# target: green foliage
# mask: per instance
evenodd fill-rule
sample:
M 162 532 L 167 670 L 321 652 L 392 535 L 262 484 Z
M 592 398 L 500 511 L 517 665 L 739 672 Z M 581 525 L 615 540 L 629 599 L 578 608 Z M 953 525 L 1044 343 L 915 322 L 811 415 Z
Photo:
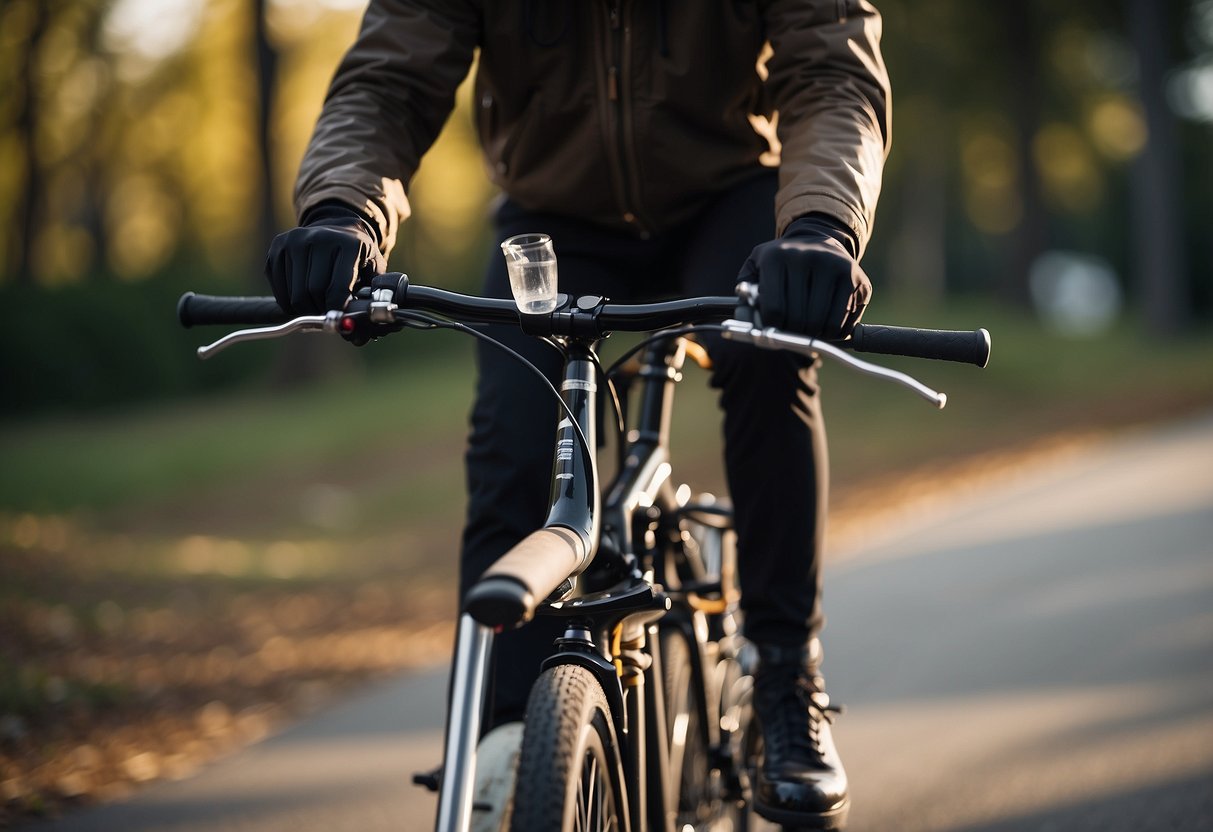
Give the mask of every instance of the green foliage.
M 0 712 L 11 718 L 18 716 L 45 717 L 48 711 L 84 708 L 89 711 L 106 709 L 131 698 L 133 693 L 126 687 L 105 683 L 93 683 L 81 680 L 67 680 L 49 673 L 34 664 L 14 665 L 0 656 Z
M 318 385 L 303 385 L 288 389 L 249 382 L 238 393 L 195 397 L 173 403 L 114 409 L 105 415 L 37 417 L 11 423 L 0 434 L 0 458 L 5 459 L 6 475 L 0 482 L 0 510 L 67 511 L 83 508 L 104 508 L 171 496 L 199 488 L 274 471 L 342 464 L 388 442 L 392 448 L 422 448 L 439 436 L 455 445 L 449 463 L 455 467 L 472 385 L 470 344 L 449 333 L 404 333 L 357 350 L 333 338 L 318 345 L 324 352 L 373 357 L 385 367 L 351 371 Z M 262 376 L 274 350 L 266 345 L 242 345 L 206 364 L 208 371 L 222 370 L 228 377 L 199 379 L 200 386 L 209 386 L 241 376 L 251 382 Z M 176 334 L 183 368 L 198 363 L 191 346 L 200 339 Z M 363 425 L 379 426 L 368 432 L 358 430 Z
M 1134 305 L 1169 280 L 1180 285 L 1177 295 L 1206 319 L 1213 308 L 1213 250 L 1204 231 L 1210 215 L 1209 165 L 1213 163 L 1209 123 L 1174 119 L 1183 147 L 1158 147 L 1157 153 L 1182 155 L 1171 185 L 1184 228 L 1152 233 L 1133 211 L 1149 197 L 1138 167 L 1165 131 L 1149 121 L 1143 101 L 1163 98 L 1162 90 L 1144 88 L 1138 69 L 1144 45 L 1135 39 L 1124 14 L 1127 5 L 1092 2 L 1054 3 L 1031 0 L 985 4 L 943 0 L 883 0 L 877 3 L 885 18 L 883 48 L 894 87 L 894 137 L 875 235 L 864 264 L 887 284 L 936 298 L 944 292 L 995 293 L 1023 304 L 1028 269 L 1037 254 L 1052 248 L 1095 254 L 1113 265 Z M 1171 69 L 1211 59 L 1213 42 L 1196 35 L 1191 19 L 1198 4 L 1185 0 L 1148 3 L 1172 35 L 1155 58 Z M 1149 264 L 1168 250 L 1184 248 L 1187 267 L 1160 275 L 1149 273 Z
M 73 411 L 211 389 L 262 374 L 272 357 L 268 351 L 255 352 L 241 361 L 199 362 L 191 345 L 200 339 L 188 337 L 176 321 L 175 306 L 183 284 L 165 279 L 134 283 L 99 281 L 52 288 L 0 285 L 0 385 L 5 391 L 0 417 L 6 418 L 46 410 Z
M 177 321 L 176 304 L 185 290 L 214 295 L 269 294 L 260 280 L 243 282 L 221 279 L 207 269 L 186 266 L 135 283 L 111 278 L 53 287 L 0 284 L 0 419 L 0 423 L 37 414 L 71 414 L 223 390 L 268 388 L 276 392 L 324 376 L 347 375 L 358 379 L 368 368 L 388 366 L 445 350 L 450 341 L 434 337 L 395 338 L 386 349 L 377 344 L 359 350 L 326 338 L 315 350 L 299 353 L 297 342 L 276 341 L 248 346 L 213 360 L 200 361 L 194 350 L 236 327 L 201 327 L 185 331 Z M 463 256 L 464 266 L 443 275 L 446 286 L 475 292 L 471 268 L 479 268 L 482 257 Z M 408 268 L 407 258 L 396 258 L 394 268 Z

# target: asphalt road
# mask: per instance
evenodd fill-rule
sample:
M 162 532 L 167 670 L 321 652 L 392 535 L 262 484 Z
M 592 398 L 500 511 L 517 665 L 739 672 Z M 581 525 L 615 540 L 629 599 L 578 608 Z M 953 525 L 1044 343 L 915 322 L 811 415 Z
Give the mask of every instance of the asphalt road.
M 873 532 L 868 541 L 834 557 L 827 578 L 826 674 L 835 699 L 849 706 L 835 732 L 853 783 L 852 830 L 1010 832 L 1014 830 L 1213 830 L 1213 416 L 1045 462 L 1014 480 L 940 501 Z M 133 799 L 34 828 L 54 832 L 246 830 L 250 832 L 431 829 L 434 797 L 408 784 L 410 773 L 438 762 L 446 671 L 438 669 L 384 684 L 186 780 L 152 787 Z

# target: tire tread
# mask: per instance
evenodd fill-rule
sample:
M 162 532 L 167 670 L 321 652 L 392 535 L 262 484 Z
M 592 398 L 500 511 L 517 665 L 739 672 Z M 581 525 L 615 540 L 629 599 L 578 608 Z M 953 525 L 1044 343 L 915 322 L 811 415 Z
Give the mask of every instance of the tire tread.
M 582 726 L 592 720 L 597 709 L 608 715 L 607 701 L 598 682 L 589 671 L 576 665 L 559 665 L 542 673 L 532 690 L 528 702 L 516 783 L 511 828 L 515 832 L 533 832 L 537 830 L 558 830 L 563 828 L 566 788 L 570 778 L 580 780 L 582 762 L 576 751 Z

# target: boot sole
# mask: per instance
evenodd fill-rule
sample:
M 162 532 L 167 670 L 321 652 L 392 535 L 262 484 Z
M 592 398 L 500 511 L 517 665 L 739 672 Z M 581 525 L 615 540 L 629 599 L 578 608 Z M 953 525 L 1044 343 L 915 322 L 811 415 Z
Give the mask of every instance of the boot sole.
M 845 828 L 849 812 L 849 797 L 838 806 L 823 813 L 806 813 L 766 806 L 756 799 L 753 802 L 754 811 L 766 820 L 785 826 L 785 832 L 793 830 L 841 830 Z

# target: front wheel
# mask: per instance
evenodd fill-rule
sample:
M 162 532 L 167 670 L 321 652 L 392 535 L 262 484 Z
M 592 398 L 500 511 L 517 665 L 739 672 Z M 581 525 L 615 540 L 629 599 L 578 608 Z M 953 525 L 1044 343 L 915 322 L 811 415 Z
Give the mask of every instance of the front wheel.
M 539 829 L 554 832 L 617 832 L 626 828 L 626 795 L 616 740 L 605 696 L 596 678 L 587 669 L 574 665 L 559 665 L 544 672 L 533 687 L 529 699 L 518 766 L 511 823 L 511 832 L 534 832 Z

